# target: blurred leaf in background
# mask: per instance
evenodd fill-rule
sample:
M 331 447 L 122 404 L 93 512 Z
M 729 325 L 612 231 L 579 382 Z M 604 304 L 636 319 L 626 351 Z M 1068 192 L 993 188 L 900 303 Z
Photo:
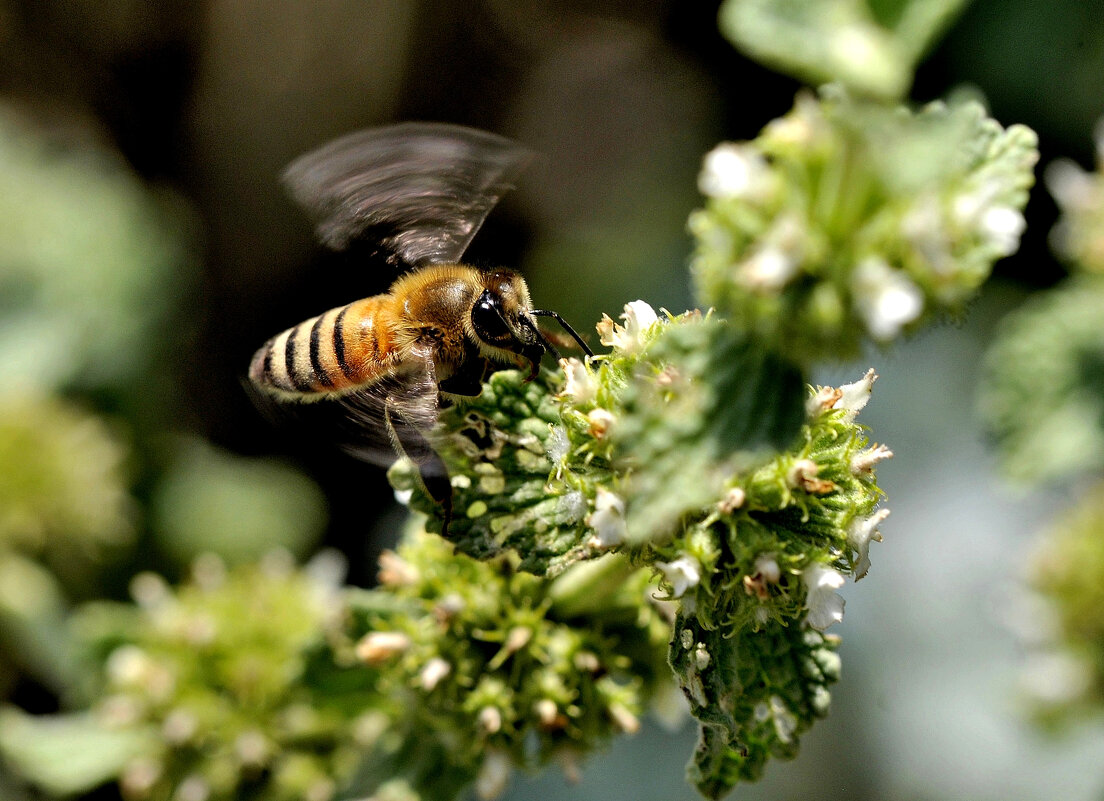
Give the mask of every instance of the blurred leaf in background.
M 917 63 L 970 0 L 742 0 L 728 0 L 722 6 L 720 14 L 721 31 L 743 52 L 779 71 L 798 77 L 810 85 L 838 82 L 858 94 L 893 100 L 902 98 L 910 88 Z
M 256 560 L 275 547 L 283 547 L 299 558 L 306 558 L 317 545 L 326 521 L 326 502 L 317 486 L 299 471 L 277 461 L 236 456 L 195 438 L 174 440 L 171 461 L 151 497 L 151 525 L 159 543 L 179 565 L 186 565 L 203 552 L 215 552 L 232 565 Z
M 67 129 L 42 129 L 10 105 L 0 103 L 0 365 L 9 386 L 109 388 L 134 392 L 136 382 L 147 392 L 165 373 L 154 358 L 156 344 L 164 341 L 169 313 L 190 284 L 185 268 L 190 260 L 182 204 L 148 190 L 111 150 L 94 142 L 69 121 Z

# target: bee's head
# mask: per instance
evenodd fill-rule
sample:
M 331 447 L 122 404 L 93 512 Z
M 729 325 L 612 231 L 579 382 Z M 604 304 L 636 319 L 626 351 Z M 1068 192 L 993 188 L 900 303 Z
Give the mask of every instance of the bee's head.
M 487 274 L 482 292 L 477 298 L 471 310 L 472 329 L 481 344 L 491 351 L 506 351 L 519 355 L 531 364 L 531 377 L 535 377 L 541 358 L 546 350 L 558 359 L 561 355 L 540 331 L 535 316 L 553 316 L 575 339 L 588 355 L 593 355 L 589 347 L 556 313 L 532 309 L 527 286 L 521 276 L 511 271 L 500 270 Z

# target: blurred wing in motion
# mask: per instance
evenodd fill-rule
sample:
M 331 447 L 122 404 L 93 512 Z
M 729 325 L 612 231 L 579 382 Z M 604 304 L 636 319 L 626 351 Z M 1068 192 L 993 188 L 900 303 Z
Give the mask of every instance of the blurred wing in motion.
M 461 126 L 437 123 L 407 123 L 358 132 L 338 139 L 295 160 L 283 176 L 292 198 L 307 211 L 322 242 L 331 249 L 344 250 L 354 241 L 372 242 L 396 268 L 438 263 L 457 263 L 487 216 L 532 158 L 532 152 L 512 141 L 493 134 Z
M 415 461 L 432 461 L 430 441 L 437 421 L 438 405 L 438 389 L 432 352 L 411 354 L 409 368 L 358 390 L 338 395 L 305 396 L 302 400 L 281 397 L 264 391 L 247 379 L 242 382 L 255 404 L 269 421 L 293 438 L 334 443 L 357 459 L 386 467 L 403 455 Z

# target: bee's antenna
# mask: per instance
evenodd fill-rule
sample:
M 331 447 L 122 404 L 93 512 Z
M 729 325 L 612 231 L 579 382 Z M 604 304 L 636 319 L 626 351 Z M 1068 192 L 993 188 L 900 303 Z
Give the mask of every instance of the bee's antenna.
M 588 357 L 594 357 L 593 351 L 575 330 L 563 319 L 559 313 L 549 310 L 538 310 L 534 309 L 529 312 L 534 316 L 544 316 L 553 318 L 578 344 Z M 544 336 L 540 333 L 538 328 L 537 333 L 545 346 L 559 359 L 559 354 L 550 344 Z

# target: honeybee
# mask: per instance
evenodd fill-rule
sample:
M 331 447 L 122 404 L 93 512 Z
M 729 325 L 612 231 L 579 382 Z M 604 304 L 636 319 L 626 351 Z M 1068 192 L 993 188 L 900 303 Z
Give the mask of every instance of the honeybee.
M 531 159 L 532 153 L 514 142 L 486 132 L 447 124 L 407 123 L 350 134 L 301 157 L 288 167 L 283 177 L 291 195 L 313 219 L 320 241 L 336 251 L 367 242 L 399 275 L 388 292 L 328 310 L 270 338 L 254 355 L 247 375 L 259 405 L 266 408 L 312 410 L 327 406 L 338 414 L 336 436 L 345 449 L 362 459 L 387 465 L 400 455 L 412 459 L 428 493 L 441 508 L 445 532 L 451 517 L 451 487 L 446 467 L 432 445 L 438 409 L 461 398 L 478 396 L 488 373 L 511 366 L 526 369 L 532 381 L 546 351 L 558 359 L 560 354 L 538 327 L 537 316 L 555 319 L 587 355 L 593 355 L 586 343 L 556 312 L 533 308 L 524 278 L 511 269 L 482 269 L 459 262 L 487 215 Z

